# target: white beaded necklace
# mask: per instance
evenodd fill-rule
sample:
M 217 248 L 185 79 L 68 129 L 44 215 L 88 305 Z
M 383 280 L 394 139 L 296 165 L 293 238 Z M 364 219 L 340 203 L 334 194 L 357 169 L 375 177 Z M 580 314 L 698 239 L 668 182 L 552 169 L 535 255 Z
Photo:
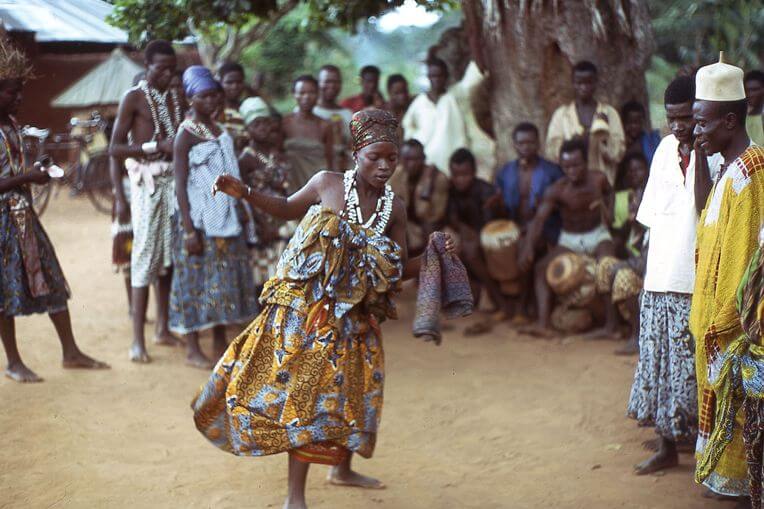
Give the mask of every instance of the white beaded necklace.
M 207 141 L 216 139 L 216 137 L 211 130 L 206 124 L 189 119 L 186 119 L 182 125 L 193 134 L 199 138 Z
M 176 135 L 176 126 L 179 126 L 181 122 L 181 115 L 179 98 L 175 89 L 171 89 L 162 93 L 150 86 L 146 80 L 141 80 L 138 85 L 145 95 L 152 117 L 154 129 L 154 140 L 160 135 L 160 131 L 163 126 L 168 139 Z M 168 92 L 172 101 L 173 111 L 172 119 L 168 110 L 167 100 Z
M 375 211 L 366 222 L 364 222 L 357 189 L 356 174 L 356 170 L 351 170 L 344 173 L 345 207 L 349 221 L 374 230 L 378 234 L 383 235 L 388 224 L 391 216 L 393 201 L 393 192 L 390 185 L 386 183 L 384 191 L 377 200 Z

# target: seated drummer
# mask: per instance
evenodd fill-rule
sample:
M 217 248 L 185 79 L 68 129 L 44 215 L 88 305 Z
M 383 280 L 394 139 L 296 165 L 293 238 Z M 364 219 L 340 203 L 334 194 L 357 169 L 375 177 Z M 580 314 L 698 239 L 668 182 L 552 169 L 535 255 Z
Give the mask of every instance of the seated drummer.
M 491 200 L 495 193 L 495 188 L 487 182 L 476 177 L 476 163 L 474 155 L 467 148 L 460 148 L 451 155 L 449 165 L 451 180 L 447 212 L 447 224 L 456 231 L 460 240 L 460 256 L 469 274 L 473 295 L 477 301 L 484 286 L 501 318 L 505 318 L 510 310 L 508 301 L 501 292 L 499 284 L 490 276 L 480 242 L 480 232 L 487 223 L 496 218 L 495 208 L 491 206 Z M 465 335 L 475 335 L 490 331 L 493 324 L 485 320 L 468 327 L 465 331 Z
M 534 123 L 522 122 L 515 127 L 512 134 L 512 141 L 519 158 L 508 163 L 499 170 L 496 178 L 497 192 L 495 199 L 504 205 L 508 218 L 516 223 L 524 236 L 532 221 L 548 187 L 564 176 L 558 165 L 539 156 L 540 143 L 539 132 Z M 544 256 L 548 246 L 556 244 L 560 229 L 560 220 L 558 212 L 554 212 L 544 224 L 543 238 L 536 247 L 536 256 Z M 532 274 L 528 273 L 528 278 L 523 277 L 515 318 L 516 323 L 526 322 L 529 314 L 527 309 L 532 287 Z
M 615 249 L 607 225 L 612 223 L 613 191 L 606 176 L 598 171 L 589 171 L 587 165 L 587 143 L 581 138 L 574 138 L 564 142 L 560 149 L 560 161 L 564 177 L 549 187 L 521 245 L 519 260 L 520 270 L 527 271 L 533 268 L 536 246 L 542 234 L 545 222 L 556 212 L 560 213 L 562 224 L 558 245 L 536 263 L 534 269 L 534 286 L 538 315 L 537 323 L 520 331 L 546 337 L 554 335 L 549 325 L 553 294 L 546 280 L 546 267 L 559 254 L 569 251 L 598 258 L 605 256 L 614 256 Z M 611 335 L 617 326 L 616 310 L 610 299 L 606 299 L 606 322 L 604 328 L 590 335 L 596 337 Z
M 450 182 L 447 176 L 432 165 L 425 164 L 424 146 L 417 139 L 408 139 L 401 146 L 398 166 L 390 180 L 390 184 L 395 194 L 403 200 L 407 207 L 409 223 L 407 238 L 410 255 L 415 256 L 423 251 L 430 235 L 443 224 L 445 220 Z

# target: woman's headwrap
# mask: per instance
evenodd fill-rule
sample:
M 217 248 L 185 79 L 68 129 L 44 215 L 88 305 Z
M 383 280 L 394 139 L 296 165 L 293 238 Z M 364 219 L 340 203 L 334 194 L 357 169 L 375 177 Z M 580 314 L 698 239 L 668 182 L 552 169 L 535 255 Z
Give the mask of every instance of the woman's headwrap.
M 206 67 L 199 65 L 189 66 L 184 72 L 182 80 L 186 97 L 190 99 L 195 95 L 210 90 L 220 90 L 220 84 L 214 78 L 211 71 Z
M 397 146 L 400 142 L 397 119 L 390 112 L 374 108 L 368 108 L 355 113 L 350 123 L 350 128 L 353 145 L 353 151 L 357 151 L 373 143 L 380 142 L 389 142 L 393 143 Z
M 271 117 L 271 112 L 266 102 L 261 97 L 251 97 L 244 100 L 240 105 L 239 112 L 244 120 L 245 124 L 248 125 L 258 118 L 267 117 Z
M 0 36 L 0 80 L 18 79 L 25 80 L 32 77 L 32 68 L 24 52 L 17 47 L 6 36 Z

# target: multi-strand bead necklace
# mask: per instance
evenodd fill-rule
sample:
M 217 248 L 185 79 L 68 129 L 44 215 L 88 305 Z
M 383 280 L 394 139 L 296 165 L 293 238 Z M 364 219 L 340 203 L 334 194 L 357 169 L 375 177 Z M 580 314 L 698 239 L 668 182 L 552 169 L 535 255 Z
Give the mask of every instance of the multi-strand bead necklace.
M 144 94 L 146 98 L 151 114 L 154 128 L 154 139 L 158 138 L 163 127 L 167 138 L 175 136 L 177 127 L 181 122 L 181 111 L 179 98 L 176 90 L 171 89 L 162 93 L 150 86 L 146 80 L 141 80 L 138 85 Z M 173 115 L 171 116 L 168 108 L 167 99 L 168 94 L 172 102 Z
M 345 205 L 348 220 L 352 222 L 373 230 L 378 234 L 383 235 L 390 219 L 392 210 L 394 194 L 390 185 L 386 184 L 383 192 L 378 199 L 376 205 L 375 210 L 366 222 L 364 222 L 357 189 L 357 179 L 355 169 L 344 173 L 344 183 Z

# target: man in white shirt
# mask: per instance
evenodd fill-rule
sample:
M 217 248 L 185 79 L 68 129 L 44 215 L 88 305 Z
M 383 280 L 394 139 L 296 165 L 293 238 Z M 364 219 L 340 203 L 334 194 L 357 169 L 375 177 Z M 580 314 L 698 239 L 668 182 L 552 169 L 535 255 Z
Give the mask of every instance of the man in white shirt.
M 695 171 L 708 171 L 714 176 L 723 161 L 719 154 L 707 158 L 707 165 L 697 159 L 693 136 L 694 122 L 692 109 L 695 93 L 694 79 L 690 77 L 679 77 L 670 83 L 665 92 L 664 99 L 667 121 L 672 132 L 661 141 L 653 157 L 649 177 L 636 219 L 650 230 L 644 288 L 640 303 L 639 359 L 628 405 L 628 415 L 638 421 L 641 426 L 654 426 L 658 437 L 658 451 L 645 461 L 635 466 L 635 474 L 642 475 L 678 465 L 677 441 L 694 443 L 698 428 L 697 387 L 695 379 L 694 340 L 689 331 L 689 317 L 695 277 L 695 242 L 698 213 L 695 201 Z
M 419 95 L 413 100 L 402 120 L 404 139 L 416 139 L 424 146 L 427 163 L 434 165 L 442 172 L 449 174 L 449 160 L 455 150 L 469 146 L 464 116 L 455 97 L 446 87 L 448 80 L 448 69 L 444 61 L 432 56 L 427 62 L 427 75 L 430 82 L 430 91 Z

